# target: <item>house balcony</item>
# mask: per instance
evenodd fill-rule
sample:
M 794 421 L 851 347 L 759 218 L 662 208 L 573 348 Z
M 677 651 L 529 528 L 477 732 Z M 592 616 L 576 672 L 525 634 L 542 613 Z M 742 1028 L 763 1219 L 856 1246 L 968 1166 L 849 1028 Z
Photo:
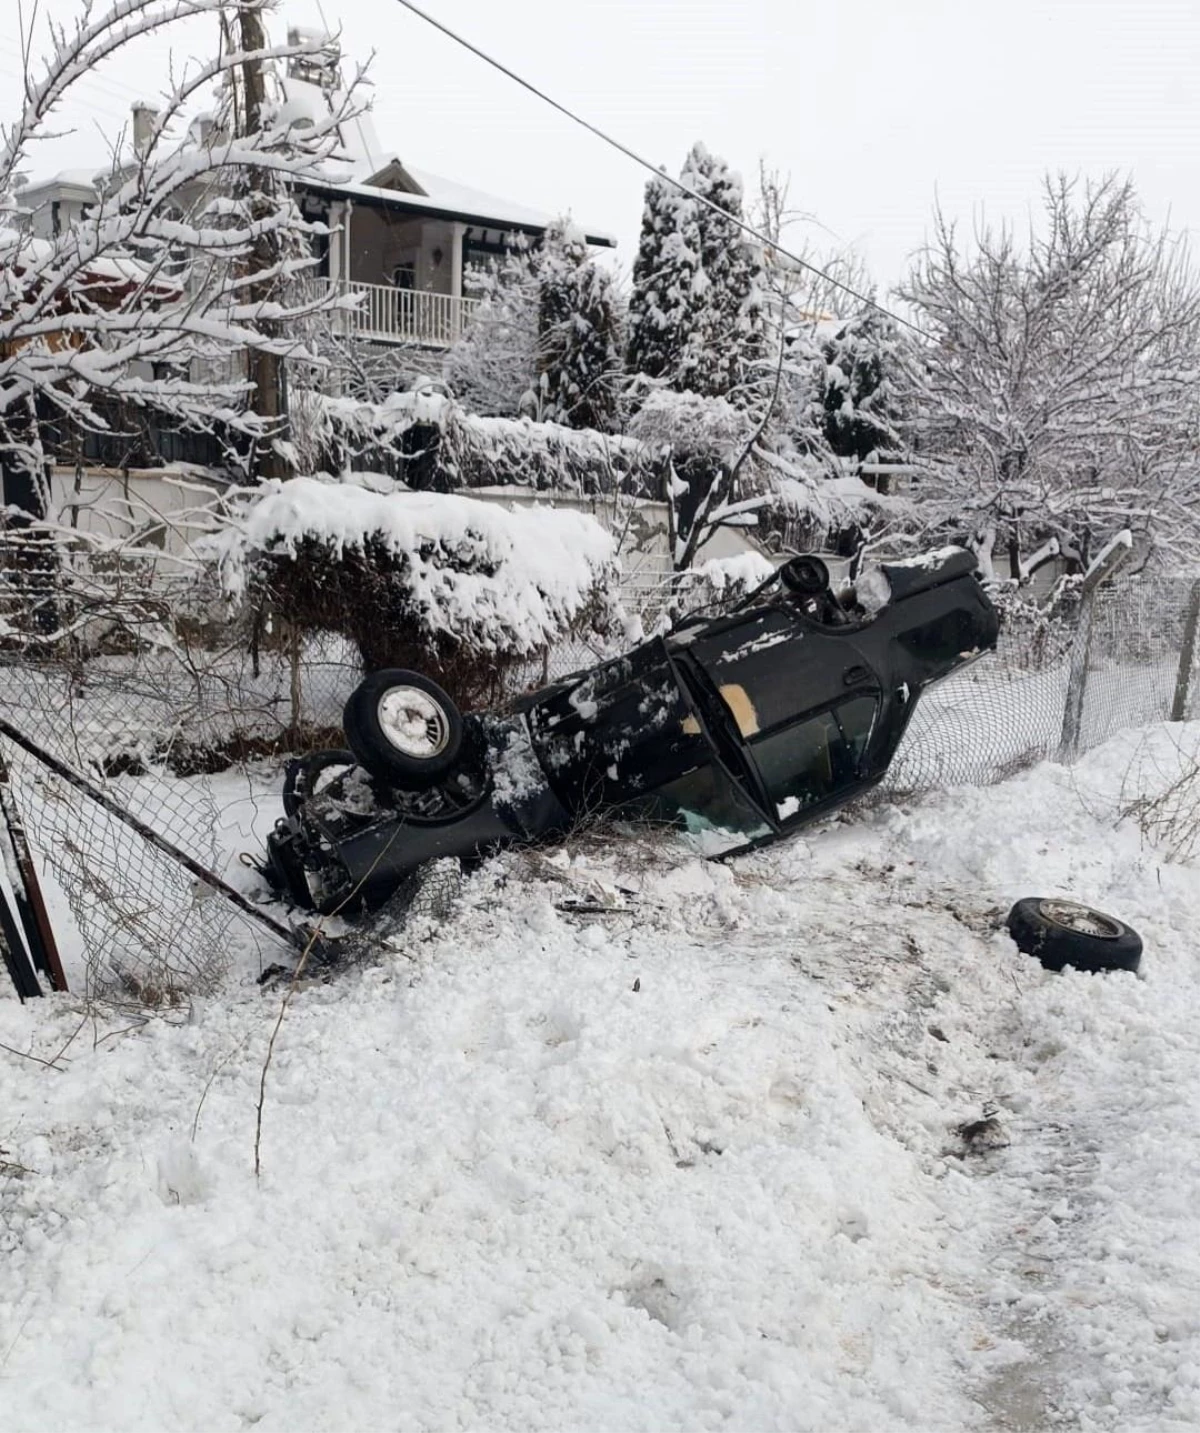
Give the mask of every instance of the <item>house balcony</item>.
M 350 297 L 357 300 L 357 307 L 336 311 L 330 318 L 335 331 L 377 343 L 412 344 L 434 348 L 448 348 L 461 336 L 479 302 L 450 295 L 347 280 L 316 280 L 325 290 L 343 298 Z

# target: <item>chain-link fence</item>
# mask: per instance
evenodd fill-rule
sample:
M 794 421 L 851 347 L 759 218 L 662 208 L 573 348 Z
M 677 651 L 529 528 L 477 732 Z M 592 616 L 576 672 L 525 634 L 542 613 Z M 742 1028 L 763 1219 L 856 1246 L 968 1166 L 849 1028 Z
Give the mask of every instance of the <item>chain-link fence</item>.
M 255 845 L 275 815 L 279 759 L 287 752 L 342 745 L 341 708 L 362 674 L 356 655 L 344 640 L 333 636 L 301 637 L 279 621 L 182 629 L 164 642 L 106 640 L 89 652 L 36 660 L 24 653 L 0 659 L 0 713 L 39 751 L 69 767 L 204 868 L 237 882 L 236 845 Z M 1070 760 L 1124 727 L 1200 713 L 1196 631 L 1200 583 L 1148 583 L 1132 578 L 1096 590 L 1065 620 L 1049 621 L 1032 609 L 1011 610 L 997 651 L 925 693 L 884 786 L 892 792 L 922 791 L 957 783 L 988 784 L 1045 758 Z M 81 939 L 88 991 L 156 1001 L 216 987 L 224 974 L 229 953 L 249 929 L 242 915 L 213 889 L 26 748 L 5 741 L 14 792 L 36 851 L 65 897 Z M 605 654 L 593 644 L 564 644 L 509 674 L 514 687 L 534 686 L 588 666 Z M 261 804 L 254 833 L 229 829 L 229 803 L 253 787 Z M 666 607 L 664 591 L 648 579 L 625 593 L 654 623 Z
M 1149 581 L 1133 578 L 1095 589 L 1067 621 L 1049 622 L 1034 612 L 1012 617 L 1003 627 L 997 652 L 957 672 L 924 694 L 884 784 L 886 790 L 916 792 L 957 784 L 987 785 L 1047 758 L 1069 762 L 1122 729 L 1169 719 L 1182 720 L 1200 713 L 1196 659 L 1197 608 L 1200 604 L 1200 584 L 1184 581 Z
M 255 801 L 258 786 L 277 787 L 277 761 L 290 751 L 342 744 L 341 709 L 362 671 L 344 642 L 330 635 L 246 650 L 233 631 L 203 645 L 183 640 L 169 647 L 78 658 L 0 658 L 0 714 L 27 739 L 28 746 L 4 742 L 14 793 L 35 850 L 66 900 L 80 939 L 88 994 L 127 995 L 144 1003 L 169 1002 L 182 993 L 202 993 L 219 985 L 236 943 L 259 937 L 240 911 L 180 863 L 87 793 L 89 788 L 107 795 L 116 805 L 210 872 L 227 874 L 246 831 L 226 829 L 230 800 Z M 59 762 L 84 779 L 76 785 L 51 768 Z M 251 778 L 255 762 L 263 765 L 260 783 Z

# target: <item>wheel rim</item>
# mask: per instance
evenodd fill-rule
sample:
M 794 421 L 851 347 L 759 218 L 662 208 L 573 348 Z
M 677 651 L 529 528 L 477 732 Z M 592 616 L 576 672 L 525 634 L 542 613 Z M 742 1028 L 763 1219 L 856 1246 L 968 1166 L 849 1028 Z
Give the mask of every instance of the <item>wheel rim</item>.
M 436 757 L 447 748 L 450 738 L 450 725 L 445 712 L 439 703 L 427 693 L 417 688 L 404 686 L 389 689 L 379 700 L 377 709 L 379 726 L 383 737 L 395 750 L 409 757 L 426 760 Z
M 1119 926 L 1110 918 L 1092 909 L 1072 902 L 1062 901 L 1040 901 L 1039 911 L 1043 918 L 1052 924 L 1072 932 L 1107 940 L 1117 940 L 1121 933 Z

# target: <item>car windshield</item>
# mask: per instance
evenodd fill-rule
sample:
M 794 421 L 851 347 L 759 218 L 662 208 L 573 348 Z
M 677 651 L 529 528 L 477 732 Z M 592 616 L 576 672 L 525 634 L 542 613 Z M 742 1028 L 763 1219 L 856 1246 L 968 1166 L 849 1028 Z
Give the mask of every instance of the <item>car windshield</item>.
M 724 848 L 730 848 L 771 834 L 771 827 L 740 787 L 720 765 L 708 763 L 651 791 L 619 808 L 622 816 L 671 824 L 706 838 L 706 847 L 714 839 Z
M 877 698 L 862 696 L 806 719 L 781 727 L 749 741 L 749 750 L 780 820 L 784 821 L 832 795 L 858 778 L 877 710 Z

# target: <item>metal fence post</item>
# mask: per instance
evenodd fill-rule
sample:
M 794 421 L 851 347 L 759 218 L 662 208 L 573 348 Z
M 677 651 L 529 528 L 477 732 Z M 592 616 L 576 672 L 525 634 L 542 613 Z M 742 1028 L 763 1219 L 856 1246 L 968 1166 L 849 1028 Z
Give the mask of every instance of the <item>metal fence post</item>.
M 1079 752 L 1093 629 L 1093 609 L 1096 598 L 1094 588 L 1082 599 L 1077 630 L 1072 649 L 1069 677 L 1057 760 L 1064 763 L 1072 761 Z
M 1132 535 L 1128 530 L 1116 536 L 1096 559 L 1085 575 L 1079 589 L 1081 602 L 1079 624 L 1073 649 L 1061 735 L 1057 759 L 1061 762 L 1068 762 L 1078 755 L 1080 744 L 1093 630 L 1094 606 L 1100 584 L 1113 577 L 1132 555 L 1133 547 Z
M 1195 663 L 1198 625 L 1200 627 L 1200 580 L 1192 586 L 1185 622 L 1180 659 L 1175 687 L 1170 720 L 1181 721 L 1186 719 L 1191 678 Z

